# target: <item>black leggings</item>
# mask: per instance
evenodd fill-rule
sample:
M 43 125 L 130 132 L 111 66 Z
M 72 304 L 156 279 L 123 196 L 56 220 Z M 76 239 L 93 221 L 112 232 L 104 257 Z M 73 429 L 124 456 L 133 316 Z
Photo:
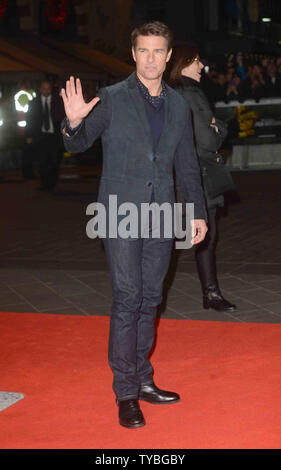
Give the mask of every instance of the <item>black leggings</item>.
M 203 293 L 210 286 L 217 286 L 216 257 L 216 236 L 217 232 L 216 223 L 216 209 L 212 209 L 208 211 L 208 231 L 205 238 L 203 242 L 196 246 L 195 253 L 195 257 L 197 265 L 198 273 L 202 288 Z

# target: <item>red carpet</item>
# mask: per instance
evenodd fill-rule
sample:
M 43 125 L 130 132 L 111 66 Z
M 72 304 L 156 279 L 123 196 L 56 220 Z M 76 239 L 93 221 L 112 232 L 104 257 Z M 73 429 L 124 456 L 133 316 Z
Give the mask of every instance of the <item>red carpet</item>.
M 123 428 L 118 424 L 116 406 L 112 389 L 112 374 L 107 363 L 108 317 L 0 313 L 0 337 L 1 391 L 22 392 L 25 398 L 0 413 L 0 449 L 33 448 L 67 449 L 71 448 L 102 449 L 114 448 L 169 449 L 277 448 L 281 448 L 281 408 L 280 391 L 281 325 L 167 320 L 161 320 L 158 329 L 157 346 L 152 358 L 156 371 L 155 380 L 158 385 L 178 391 L 183 399 L 180 403 L 168 406 L 159 406 L 143 403 L 142 407 L 147 423 L 146 427 L 130 430 Z

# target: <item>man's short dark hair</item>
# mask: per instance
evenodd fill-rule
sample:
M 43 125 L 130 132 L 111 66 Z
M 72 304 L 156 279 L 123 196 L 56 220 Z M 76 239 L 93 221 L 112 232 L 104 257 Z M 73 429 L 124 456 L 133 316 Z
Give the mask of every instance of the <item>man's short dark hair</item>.
M 135 49 L 138 36 L 142 35 L 147 36 L 153 35 L 154 36 L 160 36 L 164 37 L 167 41 L 167 46 L 168 52 L 172 46 L 173 36 L 172 32 L 168 26 L 164 23 L 159 21 L 152 21 L 150 22 L 146 22 L 134 28 L 131 34 L 131 43 L 133 48 Z
M 40 82 L 40 86 L 43 84 L 47 83 L 48 84 L 52 87 L 52 82 L 48 79 L 42 79 Z

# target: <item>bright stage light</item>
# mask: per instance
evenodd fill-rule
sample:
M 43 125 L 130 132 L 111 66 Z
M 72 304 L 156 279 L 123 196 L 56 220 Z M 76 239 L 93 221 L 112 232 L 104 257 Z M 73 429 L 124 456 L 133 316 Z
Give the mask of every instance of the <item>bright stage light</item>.
M 20 127 L 26 127 L 26 121 L 20 121 L 16 124 Z
M 19 111 L 21 111 L 25 113 L 28 111 L 28 102 L 32 100 L 34 97 L 34 95 L 25 90 L 19 90 L 14 97 L 16 110 Z

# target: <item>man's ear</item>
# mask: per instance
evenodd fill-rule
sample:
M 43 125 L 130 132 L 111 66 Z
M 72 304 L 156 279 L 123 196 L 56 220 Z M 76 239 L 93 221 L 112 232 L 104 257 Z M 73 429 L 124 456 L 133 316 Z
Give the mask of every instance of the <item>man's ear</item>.
M 136 62 L 135 51 L 133 46 L 132 48 L 132 55 L 135 62 Z
M 169 61 L 172 54 L 172 48 L 171 48 L 168 53 L 166 60 L 167 63 Z

